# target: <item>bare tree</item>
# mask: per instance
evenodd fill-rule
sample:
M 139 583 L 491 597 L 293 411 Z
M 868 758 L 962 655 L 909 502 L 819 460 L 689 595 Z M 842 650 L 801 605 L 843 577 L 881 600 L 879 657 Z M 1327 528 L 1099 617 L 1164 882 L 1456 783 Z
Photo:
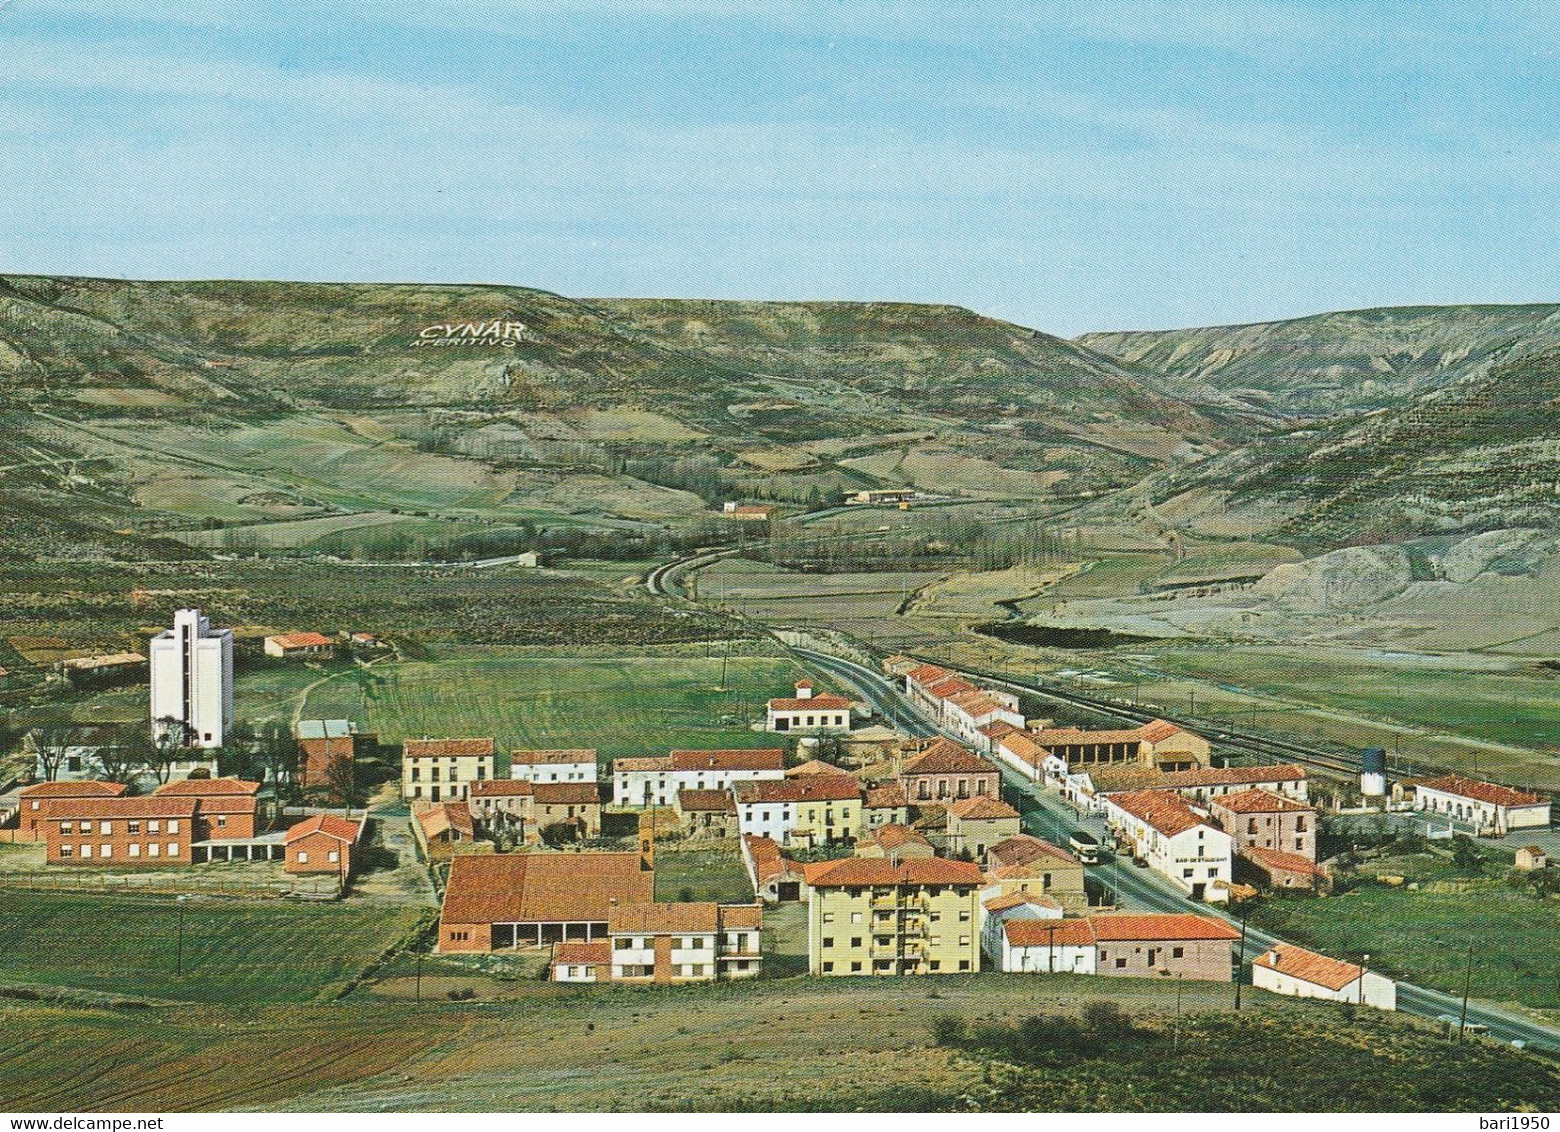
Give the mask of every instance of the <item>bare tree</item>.
M 101 747 L 98 758 L 104 780 L 127 784 L 140 773 L 150 768 L 154 753 L 154 745 L 145 727 L 137 724 L 132 724 L 119 729 L 110 742 Z
M 326 778 L 330 794 L 348 811 L 355 805 L 359 804 L 359 795 L 354 762 L 346 756 L 338 755 L 331 758 L 326 767 Z
M 168 781 L 174 764 L 186 757 L 189 744 L 190 729 L 186 723 L 173 717 L 162 717 L 156 721 L 154 741 L 149 752 L 148 769 L 162 785 Z
M 70 723 L 50 723 L 35 729 L 32 734 L 36 755 L 36 768 L 43 781 L 54 781 L 64 767 L 71 750 L 80 746 L 83 736 L 80 728 Z

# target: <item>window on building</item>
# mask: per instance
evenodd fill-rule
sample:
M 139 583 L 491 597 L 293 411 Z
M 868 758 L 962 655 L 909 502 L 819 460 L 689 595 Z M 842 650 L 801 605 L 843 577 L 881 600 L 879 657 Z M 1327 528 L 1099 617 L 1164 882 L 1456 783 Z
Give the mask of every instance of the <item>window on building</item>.
M 148 856 L 155 858 L 160 856 L 161 852 L 161 843 L 157 842 L 148 843 L 147 850 Z
M 179 856 L 180 851 L 180 845 L 176 842 L 170 842 L 167 847 L 167 855 L 173 857 Z
M 966 923 L 971 921 L 971 913 L 967 910 L 961 910 L 959 914 L 959 922 Z
M 859 973 L 862 969 L 862 963 L 859 961 L 852 961 L 850 965 L 850 971 L 853 973 Z
M 1184 947 L 1176 946 L 1171 949 L 1172 957 L 1176 959 L 1184 958 Z
M 147 831 L 150 833 L 157 833 L 161 832 L 161 824 L 159 820 L 149 820 L 147 824 Z
M 112 848 L 111 844 L 102 844 L 99 848 L 99 856 L 102 858 L 110 858 L 112 855 Z
M 170 819 L 167 824 L 167 832 L 171 834 L 179 833 L 180 829 L 180 824 L 178 819 Z
M 90 844 L 83 844 L 81 848 L 81 858 L 91 858 L 93 854 L 92 847 Z
M 851 913 L 851 923 L 855 924 L 859 924 L 863 922 L 863 913 L 858 911 Z
M 1127 958 L 1119 958 L 1114 961 L 1115 969 L 1125 969 L 1127 965 Z
M 227 815 L 217 815 L 216 824 L 218 828 L 225 828 L 227 824 Z
M 62 858 L 68 858 L 73 856 L 73 846 L 69 844 L 61 844 L 58 849 L 58 855 Z
M 141 844 L 132 842 L 128 846 L 128 856 L 134 858 L 140 857 Z
M 299 851 L 297 855 L 298 861 L 301 864 L 307 864 L 309 861 L 309 855 L 307 851 Z
M 822 916 L 822 923 L 834 923 L 834 913 L 830 912 L 824 912 Z
M 834 946 L 834 937 L 823 937 L 821 943 L 822 947 L 826 948 L 830 948 Z

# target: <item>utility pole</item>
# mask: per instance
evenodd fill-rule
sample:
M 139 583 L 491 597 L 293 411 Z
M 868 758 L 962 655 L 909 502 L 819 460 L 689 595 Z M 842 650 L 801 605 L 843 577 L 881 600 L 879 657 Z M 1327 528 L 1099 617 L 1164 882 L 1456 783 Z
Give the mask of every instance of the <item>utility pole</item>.
M 1242 987 L 1245 968 L 1245 955 L 1244 951 L 1247 937 L 1247 921 L 1249 912 L 1243 901 L 1240 925 L 1240 936 L 1236 958 L 1234 1010 L 1240 1012 L 1242 999 Z
M 1471 983 L 1471 975 L 1474 946 L 1470 941 L 1467 951 L 1467 959 L 1465 967 L 1465 976 L 1457 1041 L 1462 1042 L 1466 1027 Z
M 422 1000 L 422 992 L 421 988 L 422 982 L 423 960 L 424 958 L 422 950 L 417 950 L 416 955 L 415 998 L 419 1004 Z
M 187 894 L 181 894 L 176 897 L 177 913 L 176 971 L 176 976 L 182 976 L 182 960 L 185 920 L 185 904 L 188 898 Z

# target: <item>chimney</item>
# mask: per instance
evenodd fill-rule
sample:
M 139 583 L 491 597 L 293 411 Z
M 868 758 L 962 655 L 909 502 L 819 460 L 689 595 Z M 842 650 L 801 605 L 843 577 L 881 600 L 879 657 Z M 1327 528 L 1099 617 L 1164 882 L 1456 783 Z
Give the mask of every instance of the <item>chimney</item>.
M 795 685 L 796 698 L 801 699 L 810 699 L 813 695 L 813 686 L 811 680 L 798 680 Z

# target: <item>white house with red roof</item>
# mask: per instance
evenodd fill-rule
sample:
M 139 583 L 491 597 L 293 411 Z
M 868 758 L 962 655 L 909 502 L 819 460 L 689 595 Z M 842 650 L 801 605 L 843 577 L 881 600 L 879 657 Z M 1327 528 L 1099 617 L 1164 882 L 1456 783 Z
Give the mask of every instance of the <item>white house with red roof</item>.
M 935 665 L 920 665 L 904 673 L 905 690 L 912 703 L 965 743 L 985 753 L 991 753 L 994 748 L 993 730 L 1000 724 L 1022 728 L 1025 722 L 1016 695 L 993 688 L 980 688 L 954 673 Z
M 646 806 L 671 807 L 682 790 L 729 790 L 737 782 L 783 779 L 785 774 L 785 751 L 780 748 L 755 749 L 675 750 L 664 756 L 618 758 L 613 762 L 612 775 L 615 803 L 622 806 L 641 807 Z
M 1139 790 L 1104 795 L 1104 816 L 1118 843 L 1183 889 L 1192 899 L 1219 902 L 1228 901 L 1233 852 L 1231 836 L 1218 827 L 1206 811 L 1195 809 L 1181 796 L 1170 790 Z
M 334 652 L 335 644 L 333 639 L 317 632 L 304 631 L 268 636 L 264 639 L 263 648 L 265 654 L 274 658 L 286 659 L 330 654 Z
M 1291 944 L 1277 944 L 1253 961 L 1252 980 L 1254 986 L 1279 994 L 1363 1005 L 1389 1011 L 1396 1009 L 1396 986 L 1394 981 L 1358 965 L 1329 957 Z
M 598 758 L 596 749 L 524 749 L 511 751 L 509 778 L 536 783 L 569 782 L 586 782 L 593 783 L 598 781 Z
M 1501 785 L 1467 778 L 1457 774 L 1448 774 L 1436 778 L 1419 780 L 1414 783 L 1414 810 L 1470 824 L 1480 834 L 1501 836 L 1514 830 L 1549 827 L 1551 820 L 1551 801 L 1538 794 Z
M 403 743 L 402 796 L 410 802 L 436 802 L 469 799 L 471 784 L 495 778 L 495 740 L 491 737 L 481 738 L 408 738 Z
M 1233 946 L 1240 934 L 1222 919 L 1191 913 L 1120 913 L 1059 920 L 1014 917 L 1003 925 L 998 963 L 1005 972 L 1094 974 L 1110 976 L 1149 977 L 1179 976 L 1191 979 L 1230 982 L 1233 974 Z
M 1066 911 L 1059 901 L 1040 893 L 1022 892 L 1003 893 L 994 887 L 982 890 L 979 912 L 982 953 L 998 965 L 1001 961 L 1003 925 L 1012 919 L 1061 920 Z
M 766 731 L 782 733 L 796 731 L 842 733 L 851 729 L 851 701 L 846 697 L 830 693 L 816 693 L 811 680 L 800 680 L 795 683 L 795 696 L 769 699 L 767 706 Z

